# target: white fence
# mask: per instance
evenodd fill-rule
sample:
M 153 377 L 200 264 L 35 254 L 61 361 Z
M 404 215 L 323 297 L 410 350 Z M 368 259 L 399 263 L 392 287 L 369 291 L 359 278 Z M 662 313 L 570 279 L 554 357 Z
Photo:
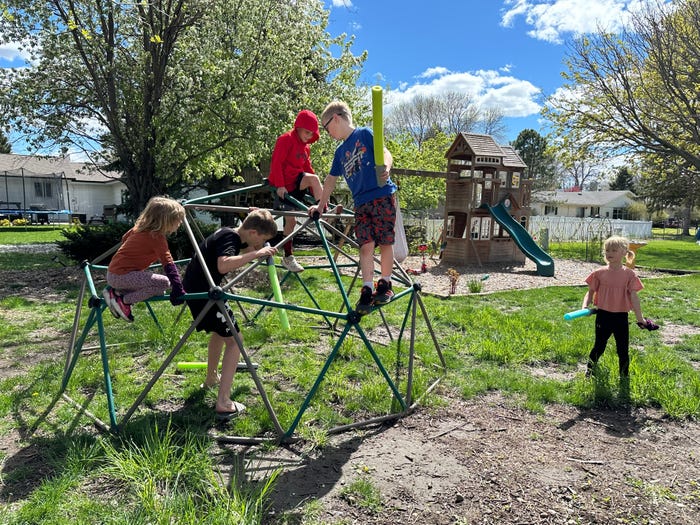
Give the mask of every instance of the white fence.
M 542 230 L 547 229 L 549 242 L 572 241 L 585 241 L 595 238 L 606 238 L 611 235 L 621 235 L 636 240 L 652 238 L 652 221 L 636 221 L 602 218 L 584 218 L 549 216 L 532 216 L 529 221 L 529 233 L 534 236 L 539 234 Z
M 532 216 L 529 221 L 528 230 L 533 237 L 540 238 L 540 231 L 548 229 L 548 238 L 550 242 L 573 241 L 585 241 L 596 238 L 606 238 L 612 234 L 621 235 L 633 240 L 648 239 L 652 237 L 652 221 L 636 221 L 602 218 L 584 218 L 549 216 Z M 404 212 L 404 223 L 425 226 L 427 240 L 439 240 L 444 223 L 443 219 L 407 218 Z

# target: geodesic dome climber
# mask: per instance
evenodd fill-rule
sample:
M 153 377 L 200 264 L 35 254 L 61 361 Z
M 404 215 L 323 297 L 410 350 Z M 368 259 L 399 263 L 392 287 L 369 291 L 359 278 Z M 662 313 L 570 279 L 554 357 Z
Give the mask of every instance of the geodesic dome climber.
M 173 344 L 141 391 L 125 411 L 117 410 L 112 385 L 113 378 L 111 329 L 118 320 L 104 321 L 105 302 L 95 284 L 95 276 L 108 268 L 101 263 L 117 249 L 118 245 L 90 262 L 82 262 L 83 281 L 79 292 L 60 390 L 46 413 L 61 398 L 90 417 L 104 430 L 119 431 L 139 409 L 149 392 L 166 371 L 175 368 L 176 359 L 196 329 L 199 320 L 209 308 L 218 308 L 235 337 L 249 377 L 235 379 L 251 383 L 250 392 L 267 426 L 261 434 L 220 436 L 220 440 L 238 442 L 288 442 L 298 439 L 298 426 L 319 424 L 305 417 L 335 361 L 351 345 L 358 365 L 383 381 L 384 410 L 355 421 L 352 412 L 339 419 L 343 424 L 321 428 L 324 432 L 333 433 L 403 417 L 415 409 L 422 398 L 438 384 L 446 365 L 422 298 L 420 284 L 413 282 L 398 262 L 394 261 L 393 279 L 396 293 L 391 303 L 376 307 L 368 316 L 360 316 L 354 310 L 350 296 L 357 283 L 361 287 L 358 246 L 342 224 L 353 219 L 352 212 L 330 213 L 309 217 L 306 205 L 288 196 L 292 211 L 270 210 L 274 217 L 293 216 L 298 224 L 295 230 L 276 244 L 279 249 L 285 242 L 302 233 L 316 240 L 323 254 L 304 260 L 305 271 L 301 274 L 289 272 L 280 265 L 270 269 L 270 261 L 256 261 L 234 275 L 221 286 L 212 285 L 208 293 L 186 294 L 185 299 L 209 299 L 205 311 L 190 323 Z M 240 311 L 239 321 L 254 325 L 282 311 L 287 315 L 291 329 L 278 331 L 283 351 L 286 339 L 294 340 L 295 328 L 312 326 L 319 333 L 318 342 L 330 348 L 312 352 L 316 360 L 308 366 L 317 374 L 311 386 L 293 385 L 299 406 L 290 411 L 288 395 L 283 403 L 284 417 L 280 417 L 280 381 L 273 366 L 267 366 L 261 349 L 254 355 L 258 363 L 252 362 L 253 352 L 245 346 L 224 306 L 226 301 Z M 94 358 L 94 353 L 85 352 L 87 348 L 99 349 L 109 423 L 104 423 L 87 409 L 90 400 L 75 400 L 67 392 L 77 363 Z M 194 252 L 201 256 L 198 246 L 203 237 L 194 218 L 195 212 L 208 211 L 245 215 L 250 209 L 219 204 L 223 198 L 266 189 L 266 183 L 183 201 L 187 216 L 183 223 Z M 136 308 L 145 308 L 149 315 L 139 315 L 135 324 L 148 323 L 149 317 L 162 332 L 172 333 L 181 328 L 166 326 L 167 322 L 184 323 L 181 309 L 170 306 L 166 295 L 152 298 Z M 261 269 L 280 273 L 281 294 L 275 294 L 267 285 L 265 293 L 236 288 L 250 275 Z M 348 388 L 362 388 L 357 378 L 348 378 Z M 279 300 L 294 290 L 295 304 Z M 255 417 L 252 409 L 238 418 Z M 265 344 L 264 352 L 276 352 L 273 348 Z M 294 378 L 285 377 L 285 383 L 293 382 Z M 95 346 L 87 345 L 96 339 Z

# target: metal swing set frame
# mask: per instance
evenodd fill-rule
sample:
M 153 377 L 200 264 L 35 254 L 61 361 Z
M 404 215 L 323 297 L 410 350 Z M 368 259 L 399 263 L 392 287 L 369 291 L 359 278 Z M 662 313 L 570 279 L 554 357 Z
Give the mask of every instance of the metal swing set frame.
M 378 311 L 391 341 L 395 339 L 381 309 L 405 307 L 396 343 L 397 347 L 396 378 L 391 377 L 361 325 L 362 317 L 354 311 L 348 295 L 357 282 L 360 271 L 359 260 L 344 249 L 345 245 L 358 248 L 356 241 L 332 225 L 338 218 L 353 218 L 352 212 L 317 214 L 309 218 L 307 206 L 288 195 L 286 199 L 295 209 L 291 211 L 270 210 L 274 217 L 294 216 L 298 227 L 277 244 L 278 249 L 302 231 L 308 231 L 320 240 L 328 263 L 314 266 L 306 266 L 306 270 L 319 269 L 332 272 L 342 302 L 337 310 L 323 309 L 299 274 L 286 271 L 279 286 L 294 278 L 303 288 L 314 306 L 304 306 L 274 301 L 272 292 L 266 299 L 247 297 L 233 292 L 233 287 L 258 266 L 267 265 L 267 261 L 258 261 L 250 264 L 222 286 L 216 286 L 207 268 L 203 265 L 210 287 L 209 292 L 185 294 L 185 299 L 208 299 L 208 303 L 198 317 L 194 319 L 125 413 L 118 419 L 112 386 L 107 335 L 103 318 L 107 305 L 95 286 L 93 271 L 106 271 L 107 267 L 99 264 L 117 250 L 117 245 L 91 262 L 85 261 L 80 265 L 84 275 L 79 293 L 60 389 L 37 424 L 49 413 L 59 400 L 63 400 L 91 419 L 104 431 L 119 432 L 134 414 L 152 388 L 173 361 L 210 308 L 218 308 L 227 323 L 274 428 L 274 437 L 220 436 L 218 441 L 250 444 L 272 442 L 279 444 L 294 442 L 301 439 L 295 432 L 346 338 L 351 335 L 359 337 L 387 384 L 393 397 L 391 413 L 324 430 L 331 434 L 402 418 L 411 413 L 425 396 L 437 386 L 446 369 L 446 364 L 423 302 L 420 283 L 414 283 L 398 262 L 394 261 L 392 280 L 404 286 L 387 305 L 374 307 L 372 311 Z M 226 301 L 236 302 L 249 323 L 267 309 L 282 309 L 320 317 L 326 326 L 337 338 L 291 424 L 286 429 L 282 426 L 257 369 L 243 343 L 225 306 Z M 71 377 L 88 339 L 97 330 L 109 419 L 109 423 L 104 422 L 67 394 Z M 414 399 L 414 383 L 416 328 L 419 311 L 431 338 L 441 366 L 425 391 Z M 265 188 L 266 183 L 182 201 L 187 212 L 183 224 L 197 256 L 202 259 L 197 236 L 188 218 L 197 210 L 246 214 L 250 209 L 211 203 L 231 196 Z M 406 336 L 409 340 L 405 369 L 404 392 L 400 391 L 401 346 Z M 145 301 L 148 312 L 158 327 L 163 330 L 150 303 L 169 300 L 166 294 Z M 351 272 L 354 267 L 354 275 L 346 292 L 340 269 Z M 246 314 L 242 304 L 254 304 L 258 309 L 250 319 Z M 338 265 L 336 259 L 340 253 L 351 262 Z M 86 316 L 82 313 L 85 306 L 90 310 Z M 337 244 L 327 238 L 340 238 Z M 196 232 L 201 240 L 202 232 Z

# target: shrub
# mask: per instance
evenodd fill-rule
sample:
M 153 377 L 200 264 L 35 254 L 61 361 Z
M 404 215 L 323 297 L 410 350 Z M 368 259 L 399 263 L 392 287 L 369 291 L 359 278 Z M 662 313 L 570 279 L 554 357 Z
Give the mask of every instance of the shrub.
M 67 239 L 58 241 L 56 243 L 61 251 L 68 257 L 77 263 L 86 260 L 92 261 L 119 243 L 123 234 L 132 226 L 127 223 L 115 223 L 106 225 L 84 225 L 80 224 L 63 230 L 62 235 Z M 102 264 L 107 264 L 111 257 L 99 262 Z
M 0 227 L 7 227 L 11 226 L 11 223 L 9 219 L 0 219 Z
M 29 220 L 23 218 L 13 219 L 12 224 L 14 226 L 24 226 L 29 224 Z

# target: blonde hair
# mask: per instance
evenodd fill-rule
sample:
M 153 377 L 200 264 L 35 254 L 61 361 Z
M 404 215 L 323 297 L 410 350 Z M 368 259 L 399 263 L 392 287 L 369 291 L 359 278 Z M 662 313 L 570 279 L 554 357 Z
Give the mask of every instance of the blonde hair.
M 347 103 L 339 100 L 334 100 L 328 104 L 321 115 L 320 121 L 322 124 L 327 122 L 336 114 L 341 116 L 348 122 L 350 126 L 353 126 L 353 121 L 351 111 Z
M 261 235 L 272 239 L 278 232 L 278 227 L 270 211 L 266 209 L 254 209 L 245 218 L 241 224 L 241 228 L 249 230 L 253 230 L 257 232 Z
M 609 248 L 615 248 L 623 250 L 625 253 L 625 260 L 627 265 L 631 264 L 635 258 L 635 253 L 629 249 L 629 241 L 627 238 L 620 236 L 611 236 L 604 242 L 603 251 L 603 256 L 605 259 L 605 251 Z
M 185 210 L 181 203 L 168 197 L 159 196 L 151 198 L 147 203 L 146 206 L 135 222 L 134 229 L 141 232 L 149 231 L 164 234 L 180 224 L 184 220 L 185 214 Z

